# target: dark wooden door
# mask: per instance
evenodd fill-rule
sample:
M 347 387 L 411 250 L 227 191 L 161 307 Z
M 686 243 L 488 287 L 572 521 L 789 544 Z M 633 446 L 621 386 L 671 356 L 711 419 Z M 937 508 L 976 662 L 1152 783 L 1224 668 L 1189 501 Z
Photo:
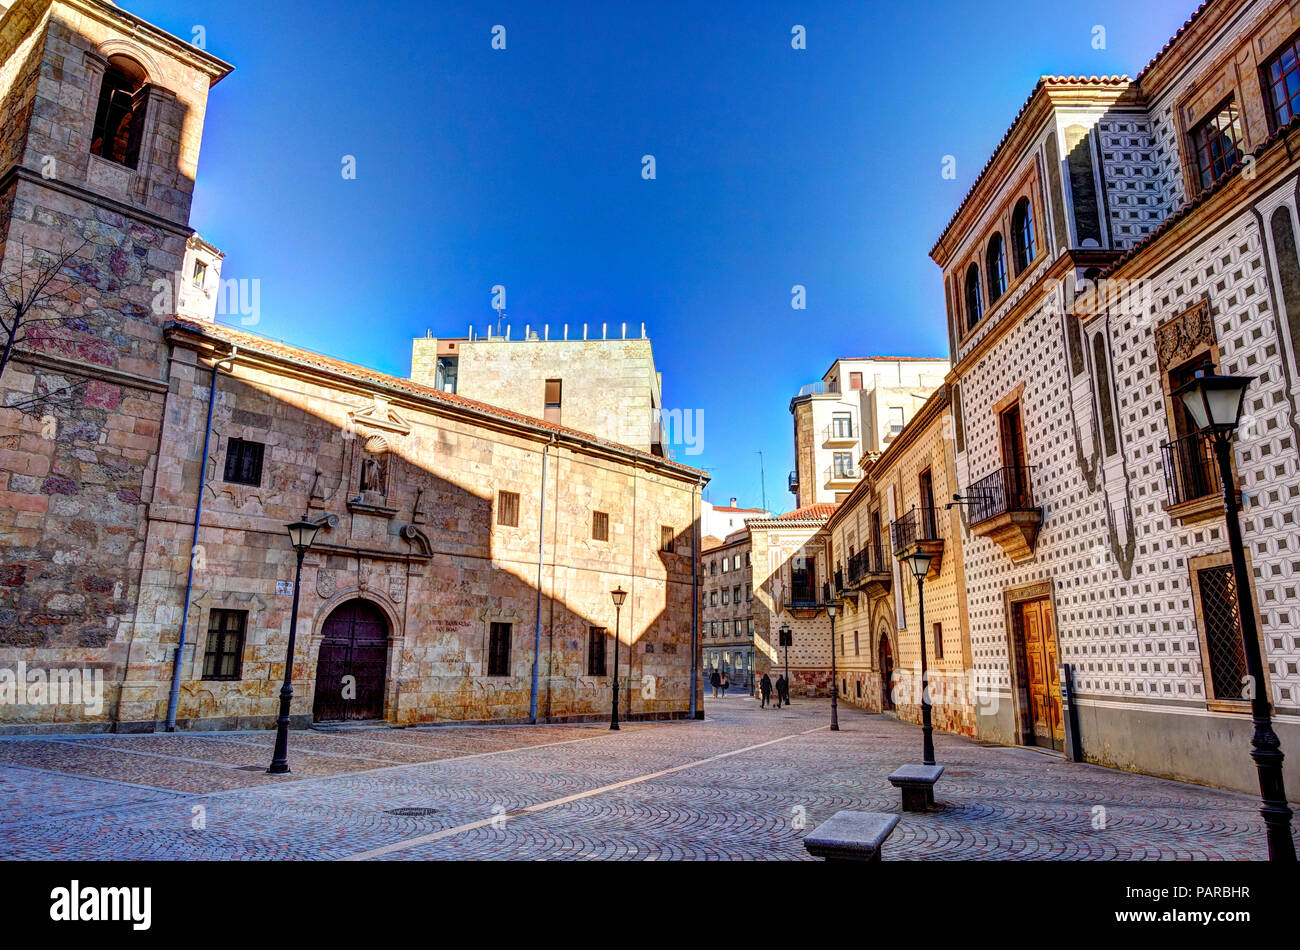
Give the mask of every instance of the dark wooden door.
M 1027 693 L 1029 701 L 1029 731 L 1035 744 L 1062 750 L 1064 745 L 1064 732 L 1059 695 L 1059 670 L 1055 638 L 1052 631 L 1050 605 L 1045 601 L 1032 601 L 1019 605 L 1020 630 L 1023 641 Z
M 364 720 L 382 718 L 389 629 L 383 615 L 372 603 L 355 599 L 338 607 L 325 622 L 317 668 L 314 713 L 315 721 Z
M 882 633 L 879 644 L 879 665 L 881 680 L 881 710 L 889 710 L 894 708 L 892 697 L 892 684 L 893 662 L 892 653 L 887 636 Z

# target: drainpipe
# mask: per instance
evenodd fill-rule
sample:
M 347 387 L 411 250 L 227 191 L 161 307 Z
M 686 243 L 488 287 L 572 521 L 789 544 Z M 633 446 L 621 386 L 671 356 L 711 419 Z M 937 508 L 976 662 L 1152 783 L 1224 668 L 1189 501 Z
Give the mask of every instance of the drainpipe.
M 549 449 L 557 440 L 557 436 L 552 434 L 549 441 L 543 448 L 541 487 L 539 502 L 539 530 L 538 555 L 536 613 L 534 644 L 534 660 L 532 671 L 529 720 L 530 724 L 536 724 L 537 718 L 539 683 L 541 610 L 544 561 L 544 526 L 547 461 Z
M 165 728 L 166 732 L 175 732 L 183 654 L 186 642 L 189 612 L 192 594 L 194 567 L 194 550 L 197 545 L 203 506 L 203 491 L 205 484 L 216 387 L 221 363 L 233 361 L 238 351 L 238 346 L 233 346 L 226 358 L 215 361 L 212 367 L 201 467 L 193 526 L 181 627 L 174 659 Z
M 697 489 L 692 492 L 692 629 L 691 652 L 691 674 L 689 715 L 691 719 L 703 718 L 702 711 L 697 711 L 697 694 L 699 675 L 698 663 L 699 649 L 699 632 L 698 628 L 699 600 L 700 533 L 698 523 L 697 503 L 702 486 L 702 481 L 697 484 Z

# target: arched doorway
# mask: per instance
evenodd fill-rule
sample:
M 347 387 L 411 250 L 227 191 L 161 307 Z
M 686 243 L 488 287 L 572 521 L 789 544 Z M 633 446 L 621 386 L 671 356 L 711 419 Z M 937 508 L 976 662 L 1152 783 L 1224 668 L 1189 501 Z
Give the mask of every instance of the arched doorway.
M 388 624 L 380 609 L 369 601 L 354 599 L 339 606 L 327 618 L 321 630 L 322 640 L 317 666 L 313 715 L 316 721 L 365 720 L 382 718 L 388 644 Z
M 881 703 L 882 711 L 894 709 L 892 697 L 891 683 L 894 666 L 892 651 L 887 634 L 881 632 L 878 649 L 878 665 L 880 673 Z

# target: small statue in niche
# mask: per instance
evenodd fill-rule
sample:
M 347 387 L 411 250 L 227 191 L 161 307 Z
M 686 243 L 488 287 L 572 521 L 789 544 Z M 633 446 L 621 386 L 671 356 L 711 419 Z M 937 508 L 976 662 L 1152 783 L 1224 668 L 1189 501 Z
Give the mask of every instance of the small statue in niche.
M 363 493 L 368 492 L 379 494 L 384 494 L 386 490 L 385 485 L 385 467 L 379 459 L 368 455 L 362 460 L 361 469 L 360 489 Z

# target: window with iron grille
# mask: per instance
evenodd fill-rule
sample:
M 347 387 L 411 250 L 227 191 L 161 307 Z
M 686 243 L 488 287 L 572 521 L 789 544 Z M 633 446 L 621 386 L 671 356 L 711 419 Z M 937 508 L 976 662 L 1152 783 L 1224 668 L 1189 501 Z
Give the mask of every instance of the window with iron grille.
M 233 438 L 228 440 L 224 474 L 224 482 L 259 486 L 261 481 L 264 447 L 262 443 Z
M 1264 82 L 1267 87 L 1272 128 L 1276 129 L 1287 124 L 1300 108 L 1300 34 L 1291 38 L 1263 67 Z
M 1205 567 L 1196 572 L 1200 598 L 1210 682 L 1213 698 L 1220 700 L 1239 701 L 1243 699 L 1243 681 L 1246 675 L 1246 669 L 1235 578 L 1232 566 Z
M 246 631 L 247 611 L 239 610 L 214 609 L 209 612 L 208 632 L 203 664 L 203 680 L 240 680 L 242 661 L 242 652 Z
M 1201 187 L 1207 188 L 1239 160 L 1242 135 L 1238 113 L 1234 102 L 1230 99 L 1194 128 L 1192 132 Z
M 487 676 L 508 676 L 510 672 L 510 660 L 512 629 L 512 623 L 492 622 L 490 628 Z
M 600 511 L 594 511 L 592 522 L 592 539 L 600 541 L 608 541 L 609 533 L 609 518 L 608 513 Z
M 507 491 L 499 491 L 497 498 L 497 525 L 517 527 L 519 523 L 519 509 L 520 497 L 518 493 Z
M 608 634 L 606 628 L 593 626 L 589 628 L 588 676 L 606 676 L 606 659 L 607 653 L 606 642 Z
M 675 530 L 670 526 L 661 526 L 661 551 L 670 553 L 674 551 Z
M 942 624 L 937 622 L 933 624 L 933 631 L 934 653 L 936 659 L 942 659 L 944 656 L 944 648 L 942 628 Z

